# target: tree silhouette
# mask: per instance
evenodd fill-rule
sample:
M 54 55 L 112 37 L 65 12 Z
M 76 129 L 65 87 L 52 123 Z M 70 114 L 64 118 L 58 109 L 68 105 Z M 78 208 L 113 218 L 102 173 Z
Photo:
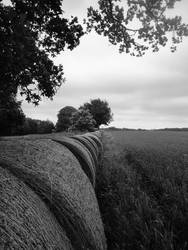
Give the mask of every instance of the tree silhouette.
M 94 131 L 94 130 L 96 123 L 92 115 L 89 111 L 90 110 L 80 108 L 77 112 L 73 113 L 73 114 L 71 118 L 72 126 L 71 124 L 70 130 L 88 131 Z
M 134 56 L 142 56 L 150 47 L 153 52 L 158 52 L 161 46 L 166 46 L 169 39 L 169 32 L 171 32 L 171 50 L 174 52 L 178 43 L 182 42 L 182 38 L 188 35 L 188 25 L 183 23 L 181 16 L 169 17 L 167 15 L 167 10 L 174 8 L 175 3 L 181 0 L 129 0 L 125 1 L 121 0 L 98 0 L 98 10 L 91 7 L 88 10 L 88 19 L 86 20 L 88 31 L 94 30 L 101 35 L 107 36 L 110 42 L 115 45 L 119 45 L 119 51 L 129 53 Z
M 58 120 L 56 124 L 56 131 L 63 131 L 68 130 L 68 128 L 72 125 L 71 118 L 72 114 L 77 111 L 74 107 L 70 106 L 67 106 L 63 108 L 58 112 L 57 118 L 58 116 Z
M 27 117 L 25 120 L 25 121 L 20 132 L 22 133 L 20 134 L 39 134 L 52 133 L 53 129 L 54 131 L 54 126 L 53 122 L 52 122 L 48 120 L 44 121 L 45 120 L 40 120 L 34 119 Z
M 25 116 L 21 108 L 21 102 L 16 101 L 16 98 L 13 96 L 15 95 L 11 95 L 8 100 L 9 100 L 5 105 L 5 103 L 1 98 L 0 101 L 0 136 L 12 135 L 19 134 L 21 130 L 25 120 Z
M 96 123 L 96 127 L 99 128 L 100 125 L 103 124 L 108 125 L 112 120 L 112 115 L 113 117 L 111 110 L 107 101 L 103 101 L 98 98 L 99 99 L 94 99 L 89 102 L 85 103 L 84 105 L 80 107 L 80 109 L 87 110 L 91 113 L 92 116 Z
M 19 88 L 21 95 L 25 96 L 26 100 L 35 104 L 38 104 L 41 99 L 41 96 L 45 96 L 49 98 L 53 97 L 57 89 L 64 80 L 63 75 L 63 69 L 62 65 L 56 66 L 51 58 L 55 56 L 66 47 L 71 50 L 79 44 L 79 39 L 83 34 L 83 30 L 76 17 L 74 17 L 70 20 L 63 17 L 63 11 L 61 6 L 62 0 L 12 0 L 12 6 L 7 6 L 3 5 L 2 0 L 0 0 L 0 67 L 1 71 L 0 76 L 0 98 L 4 95 L 8 97 L 12 94 L 16 95 Z

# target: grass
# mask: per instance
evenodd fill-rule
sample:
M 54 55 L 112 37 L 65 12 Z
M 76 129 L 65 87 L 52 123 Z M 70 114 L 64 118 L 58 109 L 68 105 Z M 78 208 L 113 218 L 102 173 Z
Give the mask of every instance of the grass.
M 188 164 L 188 133 L 184 132 L 143 132 L 131 131 L 129 132 L 116 131 L 112 132 L 105 132 L 103 137 L 104 143 L 104 158 L 101 167 L 101 171 L 97 173 L 96 191 L 100 209 L 101 211 L 107 239 L 108 248 L 113 250 L 120 249 L 126 249 L 179 250 L 188 249 Z

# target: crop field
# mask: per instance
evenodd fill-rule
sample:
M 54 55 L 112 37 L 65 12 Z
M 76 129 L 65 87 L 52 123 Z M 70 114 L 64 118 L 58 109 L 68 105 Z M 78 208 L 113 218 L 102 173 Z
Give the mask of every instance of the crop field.
M 179 250 L 188 249 L 188 132 L 150 131 L 105 131 L 103 135 L 104 149 L 104 157 L 97 178 L 97 186 L 96 191 L 102 216 L 109 249 L 126 249 Z
M 165 150 L 176 153 L 188 153 L 188 132 L 162 131 L 115 131 L 111 132 L 104 132 L 106 133 L 113 138 L 114 143 L 116 144 L 117 150 L 118 151 L 122 149 L 122 147 L 129 146 L 138 147 L 136 148 L 152 149 L 156 151 Z

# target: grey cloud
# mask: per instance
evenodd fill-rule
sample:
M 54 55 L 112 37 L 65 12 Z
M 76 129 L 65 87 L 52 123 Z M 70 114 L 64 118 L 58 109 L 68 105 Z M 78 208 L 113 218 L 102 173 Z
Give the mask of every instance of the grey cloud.
M 178 100 L 176 99 L 177 98 L 169 100 L 156 102 L 146 103 L 141 105 L 142 109 L 146 111 L 153 112 L 154 114 L 171 116 L 182 117 L 187 117 L 188 115 L 188 99 L 186 102 L 184 98 L 179 98 Z
M 62 94 L 64 90 L 69 95 L 76 95 L 81 92 L 84 95 L 89 93 L 93 94 L 100 93 L 110 95 L 110 94 L 114 95 L 116 94 L 121 95 L 134 94 L 139 93 L 140 95 L 160 98 L 172 97 L 181 96 L 188 96 L 188 76 L 170 73 L 165 76 L 161 75 L 150 77 L 152 76 L 147 76 L 147 72 L 144 76 L 141 77 L 137 76 L 133 76 L 128 78 L 120 76 L 115 74 L 111 77 L 104 75 L 100 77 L 95 76 L 90 79 L 84 80 L 82 84 L 81 80 L 71 82 L 67 81 L 66 86 L 62 86 L 61 90 Z

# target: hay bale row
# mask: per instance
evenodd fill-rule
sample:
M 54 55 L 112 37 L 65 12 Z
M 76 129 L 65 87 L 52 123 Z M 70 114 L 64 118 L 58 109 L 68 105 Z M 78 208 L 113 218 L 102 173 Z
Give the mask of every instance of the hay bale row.
M 0 140 L 20 140 L 24 139 L 25 140 L 50 139 L 51 139 L 65 146 L 75 155 L 83 169 L 85 173 L 88 177 L 94 187 L 95 187 L 96 170 L 99 164 L 99 160 L 101 159 L 101 155 L 103 151 L 103 149 L 101 139 L 101 132 L 97 131 L 94 132 L 80 135 L 77 135 L 69 137 L 65 136 L 60 133 L 51 134 L 39 135 L 30 135 L 14 137 L 4 137 L 0 138 Z
M 101 138 L 98 133 L 97 135 L 95 131 L 94 133 L 86 133 L 85 136 L 87 136 L 95 141 L 95 142 L 102 151 L 103 147 L 101 140 Z
M 88 149 L 93 159 L 95 167 L 95 176 L 101 161 L 103 152 L 102 137 L 102 133 L 98 131 L 95 132 L 72 136 L 70 137 L 78 142 L 79 141 L 82 145 Z
M 40 210 L 47 214 L 41 218 L 51 217 L 47 215 L 48 211 L 60 225 L 61 231 L 55 221 L 52 229 L 57 226 L 57 237 L 64 239 L 61 249 L 71 249 L 71 244 L 74 249 L 82 250 L 80 249 L 101 250 L 106 249 L 105 236 L 97 202 L 93 188 L 89 180 L 83 171 L 76 157 L 64 146 L 49 139 L 37 140 L 21 140 L 0 141 L 0 166 L 7 170 L 18 179 L 23 187 L 23 191 L 25 195 L 31 203 L 30 206 L 35 203 L 37 207 L 33 207 L 32 213 L 40 217 Z M 19 201 L 16 206 L 18 215 L 22 214 L 24 218 L 26 216 L 19 206 Z M 14 199 L 10 199 L 10 206 L 14 207 L 15 203 Z M 0 200 L 0 214 L 3 210 L 2 206 L 4 200 Z M 53 234 L 48 238 L 48 230 L 46 233 L 47 245 Z M 11 190 L 12 180 L 7 184 L 7 188 Z M 46 221 L 47 225 L 44 224 L 44 232 L 46 226 L 51 227 L 51 223 Z M 16 227 L 12 226 L 11 232 L 15 233 Z M 48 208 L 46 210 L 42 207 L 44 202 Z M 33 224 L 34 218 L 29 226 L 35 228 Z M 42 247 L 40 249 L 52 249 L 54 248 Z M 12 218 L 16 218 L 16 214 L 12 214 Z M 0 228 L 3 224 L 1 219 Z M 37 194 L 40 198 L 37 201 Z M 19 198 L 19 189 L 17 196 Z M 3 181 L 4 177 L 0 177 Z M 57 241 L 55 237 L 53 241 Z M 33 239 L 36 237 L 33 234 Z M 23 244 L 23 249 L 26 249 Z
M 94 161 L 95 166 L 95 170 L 97 168 L 98 160 L 98 150 L 94 147 L 92 143 L 82 136 L 77 135 L 77 136 L 70 137 L 73 139 L 80 142 L 82 144 L 88 149 L 92 156 Z
M 103 152 L 102 136 L 101 132 L 97 131 L 92 133 L 87 133 L 83 135 L 86 138 L 92 142 L 95 146 L 96 147 L 97 147 L 99 153 L 98 156 L 98 162 L 100 162 L 102 158 Z
M 83 170 L 88 177 L 94 188 L 95 186 L 95 181 L 96 177 L 95 164 L 94 160 L 89 150 L 83 144 L 78 141 L 71 138 L 65 137 L 64 138 L 54 139 L 53 139 L 54 141 L 63 145 L 69 149 L 75 156 L 78 160 Z
M 95 149 L 97 155 L 98 157 L 100 149 L 96 143 L 93 139 L 86 135 L 82 135 L 82 137 L 86 139 L 88 142 L 89 140 L 90 145 L 91 143 L 92 145 Z
M 79 135 L 69 137 L 65 136 L 60 133 L 41 135 L 30 135 L 14 137 L 4 137 L 0 139 L 3 140 L 13 140 L 22 139 L 27 140 L 48 139 L 46 138 L 51 139 L 67 147 L 76 157 L 79 161 L 84 171 L 90 180 L 93 186 L 95 187 L 96 170 L 99 164 L 99 159 L 101 158 L 101 154 L 103 150 L 102 148 L 101 137 L 101 132 L 97 131 L 95 132 Z
M 96 132 L 79 135 L 72 136 L 71 138 L 75 140 L 77 142 L 81 143 L 83 148 L 85 148 L 86 147 L 89 151 L 93 161 L 94 161 L 95 171 L 95 175 L 96 177 L 96 172 L 98 168 L 99 164 L 100 159 L 101 161 L 101 156 L 103 149 L 101 139 L 101 133 L 98 131 L 96 131 Z M 81 164 L 83 163 L 81 162 L 80 162 Z

